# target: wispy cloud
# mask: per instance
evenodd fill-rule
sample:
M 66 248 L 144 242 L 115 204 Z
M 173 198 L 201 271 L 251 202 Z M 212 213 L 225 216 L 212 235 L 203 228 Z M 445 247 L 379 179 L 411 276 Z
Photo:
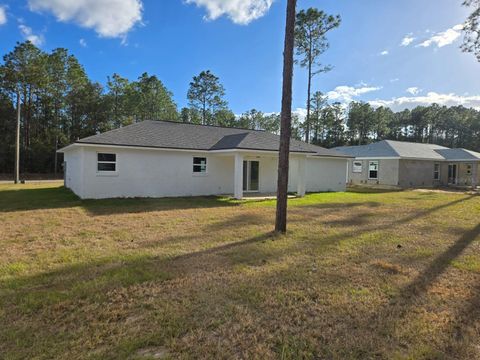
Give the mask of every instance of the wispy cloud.
M 0 5 L 0 25 L 3 25 L 7 23 L 7 18 L 6 9 L 5 7 Z
M 453 106 L 462 105 L 466 107 L 470 107 L 480 109 L 480 95 L 468 96 L 470 95 L 459 95 L 452 93 L 445 94 L 434 92 L 429 92 L 423 96 L 398 97 L 387 100 L 377 99 L 368 102 L 373 106 L 377 107 L 382 106 L 386 106 L 391 108 L 395 111 L 399 111 L 407 108 L 411 109 L 417 106 L 424 106 L 436 103 L 440 105 Z
M 400 46 L 404 46 L 405 47 L 410 45 L 416 38 L 415 37 L 414 38 L 412 33 L 408 34 L 402 39 Z
M 385 56 L 389 54 L 389 51 L 387 50 L 385 50 L 380 53 L 381 56 Z
M 41 34 L 35 34 L 32 29 L 28 26 L 22 23 L 21 22 L 18 26 L 18 27 L 21 33 L 24 38 L 32 43 L 37 46 L 42 46 L 45 40 L 43 35 Z
M 449 45 L 453 43 L 461 36 L 461 32 L 463 29 L 463 25 L 459 24 L 442 32 L 439 32 L 435 34 L 427 40 L 415 46 L 418 47 L 426 47 L 435 46 L 439 48 Z
M 142 17 L 143 4 L 141 0 L 28 0 L 30 10 L 38 12 L 51 12 L 60 22 L 72 22 L 86 28 L 93 29 L 100 37 L 115 38 L 125 38 L 126 34 L 137 24 L 141 23 Z
M 406 92 L 412 95 L 416 95 L 422 91 L 417 87 L 410 87 L 406 89 Z
M 347 102 L 351 102 L 356 98 L 362 95 L 372 92 L 377 91 L 381 89 L 381 87 L 365 86 L 354 87 L 350 86 L 337 86 L 334 90 L 327 92 L 328 99 L 332 101 Z
M 85 39 L 81 38 L 79 41 L 80 46 L 85 47 L 87 47 L 87 43 Z
M 231 19 L 235 23 L 245 25 L 256 19 L 260 18 L 266 14 L 270 8 L 274 0 L 186 0 L 186 3 L 191 4 L 195 4 L 200 7 L 204 7 L 207 11 L 206 19 L 210 20 L 214 20 L 222 16 L 226 16 Z

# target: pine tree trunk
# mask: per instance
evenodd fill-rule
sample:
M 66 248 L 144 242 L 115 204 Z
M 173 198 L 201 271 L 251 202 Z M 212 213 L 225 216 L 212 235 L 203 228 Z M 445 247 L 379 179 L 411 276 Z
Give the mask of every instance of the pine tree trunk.
M 285 33 L 284 51 L 283 80 L 281 118 L 281 126 L 278 171 L 276 216 L 275 231 L 285 234 L 287 225 L 287 201 L 288 183 L 289 161 L 289 154 L 291 131 L 292 84 L 293 74 L 293 60 L 294 38 L 295 19 L 296 13 L 296 0 L 288 0 L 287 5 L 287 11 Z
M 14 179 L 14 183 L 17 184 L 19 183 L 19 172 L 20 162 L 20 119 L 21 115 L 20 100 L 20 93 L 18 90 L 17 95 L 17 109 L 16 130 L 16 135 L 15 156 L 15 164 Z
M 308 144 L 310 141 L 310 115 L 311 103 L 310 105 L 311 99 L 311 88 L 312 72 L 312 68 L 311 55 L 309 55 L 308 77 L 307 98 L 307 106 L 306 123 L 306 127 L 305 140 Z

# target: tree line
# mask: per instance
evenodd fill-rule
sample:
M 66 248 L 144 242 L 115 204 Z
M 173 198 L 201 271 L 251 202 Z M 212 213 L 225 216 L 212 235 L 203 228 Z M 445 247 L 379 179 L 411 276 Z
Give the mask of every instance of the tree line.
M 208 71 L 203 71 L 192 79 L 187 95 L 189 106 L 179 111 L 172 94 L 157 76 L 146 73 L 141 74 L 136 81 L 132 81 L 117 74 L 108 77 L 105 85 L 91 80 L 77 58 L 64 48 L 55 49 L 49 53 L 42 51 L 30 42 L 17 43 L 13 50 L 4 56 L 0 68 L 0 173 L 12 173 L 14 167 L 16 122 L 16 109 L 20 107 L 20 148 L 20 172 L 41 173 L 50 173 L 59 171 L 61 159 L 57 158 L 56 150 L 81 138 L 148 119 L 155 120 L 184 121 L 198 124 L 243 127 L 253 129 L 263 129 L 278 133 L 279 123 L 278 114 L 265 114 L 253 109 L 237 117 L 229 108 L 225 96 L 225 91 L 218 77 Z
M 381 140 L 394 140 L 424 143 L 433 143 L 449 147 L 459 147 L 477 151 L 480 151 L 480 111 L 462 106 L 454 106 L 450 107 L 433 104 L 426 106 L 418 106 L 410 110 L 406 109 L 395 113 L 390 108 L 381 106 L 376 108 L 365 102 L 351 102 L 346 109 L 341 103 L 329 104 L 326 97 L 317 91 L 312 98 L 312 112 L 310 128 L 312 142 L 325 147 L 333 147 L 343 145 L 361 145 Z
M 188 106 L 179 110 L 172 94 L 157 76 L 143 72 L 134 82 L 117 74 L 108 77 L 105 85 L 90 80 L 76 57 L 63 48 L 46 53 L 27 41 L 16 45 L 12 51 L 4 56 L 0 69 L 0 173 L 12 173 L 14 165 L 16 117 L 17 101 L 20 101 L 21 137 L 21 172 L 42 173 L 59 171 L 61 159 L 57 158 L 56 150 L 80 138 L 148 119 L 177 121 L 201 124 L 266 130 L 278 134 L 280 129 L 280 116 L 277 112 L 267 114 L 253 108 L 240 115 L 235 115 L 227 104 L 225 90 L 218 77 L 207 70 L 192 78 L 187 94 Z M 367 103 L 353 102 L 346 109 L 341 103 L 332 103 L 318 90 L 309 96 L 309 116 L 302 119 L 297 115 L 292 116 L 292 138 L 307 140 L 311 143 L 327 147 L 362 144 L 382 139 L 390 139 L 436 143 L 452 147 L 462 147 L 480 151 L 480 112 L 460 106 L 448 107 L 436 105 L 395 112 L 385 107 L 374 108 Z

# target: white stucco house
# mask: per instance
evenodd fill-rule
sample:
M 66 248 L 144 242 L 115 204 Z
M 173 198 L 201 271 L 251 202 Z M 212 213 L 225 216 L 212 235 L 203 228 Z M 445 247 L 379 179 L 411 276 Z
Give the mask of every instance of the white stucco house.
M 218 195 L 231 194 L 239 200 L 248 192 L 270 193 L 276 191 L 279 136 L 265 131 L 261 131 L 163 121 L 146 121 L 82 139 L 59 150 L 64 156 L 65 186 L 83 199 L 92 199 L 126 197 L 164 197 Z M 350 156 L 292 139 L 290 161 L 289 190 L 303 196 L 305 192 L 342 191 L 346 190 L 347 168 Z

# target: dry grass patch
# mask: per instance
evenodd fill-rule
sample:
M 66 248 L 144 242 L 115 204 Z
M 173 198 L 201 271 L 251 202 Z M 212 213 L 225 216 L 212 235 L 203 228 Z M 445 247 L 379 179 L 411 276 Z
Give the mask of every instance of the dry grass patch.
M 400 192 L 376 191 L 316 194 L 290 200 L 288 235 L 278 237 L 271 234 L 275 210 L 274 201 L 232 201 L 224 198 L 156 199 L 131 199 L 81 201 L 68 191 L 55 185 L 41 184 L 22 186 L 0 185 L 0 354 L 7 359 L 39 358 L 102 359 L 188 358 L 329 359 L 465 359 L 480 358 L 480 274 L 479 270 L 480 198 L 469 194 L 408 191 Z

